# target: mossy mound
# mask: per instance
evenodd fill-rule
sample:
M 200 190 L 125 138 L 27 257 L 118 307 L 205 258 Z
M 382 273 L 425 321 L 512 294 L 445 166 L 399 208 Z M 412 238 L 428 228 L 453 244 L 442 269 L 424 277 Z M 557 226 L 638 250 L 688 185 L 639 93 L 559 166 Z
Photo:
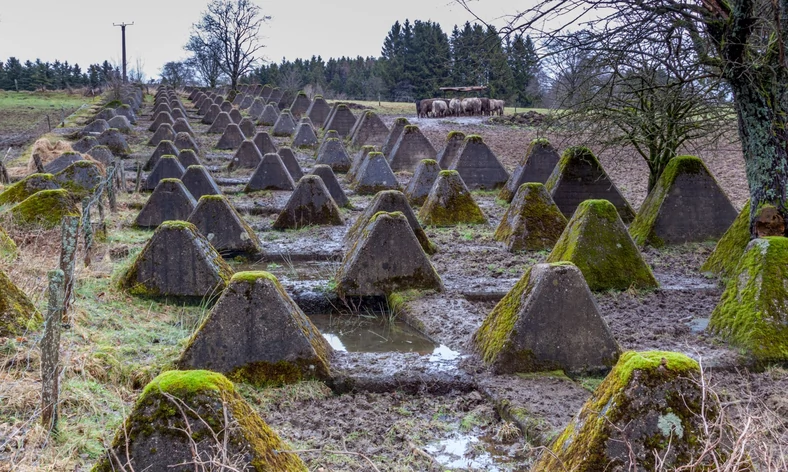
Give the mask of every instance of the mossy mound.
M 425 253 L 430 254 L 434 254 L 437 250 L 436 246 L 431 242 L 419 223 L 412 209 L 409 205 L 406 198 L 402 192 L 394 190 L 378 192 L 373 199 L 346 234 L 345 239 L 351 246 L 359 238 L 362 233 L 363 229 L 367 227 L 375 215 L 381 212 L 393 213 L 398 212 L 403 214 L 407 220 L 418 241 Z
M 266 272 L 241 272 L 234 275 L 228 287 L 201 326 L 196 330 L 178 363 L 180 368 L 207 369 L 224 373 L 234 380 L 246 382 L 259 386 L 275 386 L 311 379 L 327 380 L 330 376 L 329 358 L 332 350 L 318 330 L 290 297 L 274 276 Z
M 269 153 L 264 156 L 252 175 L 244 190 L 246 193 L 255 191 L 266 190 L 278 190 L 289 191 L 295 189 L 295 184 L 279 155 L 275 153 Z
M 148 472 L 161 472 L 195 470 L 195 462 L 206 463 L 229 470 L 280 471 L 284 472 L 309 470 L 296 454 L 283 452 L 290 449 L 238 393 L 231 382 L 221 374 L 202 370 L 187 371 L 168 371 L 161 374 L 146 386 L 110 447 L 93 468 L 92 472 L 112 472 L 118 470 L 144 470 Z
M 15 223 L 24 227 L 36 227 L 44 229 L 53 229 L 59 226 L 63 217 L 68 216 L 79 216 L 81 211 L 72 195 L 66 189 L 41 190 L 26 199 L 10 208 L 10 213 Z
M 743 350 L 757 362 L 762 365 L 774 362 L 788 362 L 788 291 L 785 282 L 788 278 L 788 237 L 765 237 L 750 242 L 731 276 L 721 300 L 711 315 L 709 326 L 710 331 Z
M 487 219 L 475 201 L 459 175 L 456 171 L 440 171 L 426 201 L 419 211 L 419 219 L 424 225 L 435 226 L 454 226 L 460 224 L 487 224 Z
M 312 225 L 328 225 L 341 226 L 343 223 L 338 206 L 331 196 L 322 179 L 315 175 L 306 175 L 300 179 L 285 206 L 271 227 L 275 229 L 297 229 Z
M 736 217 L 736 212 L 730 201 L 706 167 L 702 160 L 693 156 L 679 156 L 672 159 L 665 168 L 656 185 L 648 195 L 629 229 L 634 241 L 638 244 L 659 247 L 669 244 L 679 244 L 689 242 L 699 242 L 720 238 Z
M 419 162 L 413 176 L 404 192 L 410 204 L 416 206 L 422 205 L 426 200 L 436 180 L 441 169 L 436 160 L 426 159 Z
M 61 188 L 55 180 L 52 174 L 37 174 L 30 175 L 8 187 L 0 194 L 0 205 L 14 204 L 22 201 L 39 191 L 44 190 L 55 190 Z
M 528 269 L 518 282 L 496 306 L 473 336 L 473 342 L 483 361 L 497 373 L 508 373 L 562 370 L 574 374 L 596 374 L 609 370 L 617 360 L 620 350 L 607 325 L 601 316 L 594 297 L 577 267 L 570 263 L 538 264 Z
M 582 201 L 593 199 L 602 199 L 607 200 L 613 204 L 624 222 L 629 223 L 634 219 L 635 214 L 629 204 L 609 178 L 594 154 L 586 147 L 570 147 L 564 153 L 545 184 L 553 199 L 567 218 L 571 217 Z
M 161 223 L 133 263 L 120 280 L 120 285 L 134 295 L 150 297 L 167 296 L 207 299 L 220 293 L 225 287 L 233 272 L 206 238 L 200 234 L 194 225 L 185 221 L 175 221 L 171 220 Z
M 506 184 L 498 194 L 498 198 L 507 202 L 511 202 L 521 185 L 527 182 L 536 182 L 544 184 L 547 181 L 560 158 L 558 153 L 548 140 L 544 139 L 535 139 L 529 145 L 522 162 L 518 164 Z
M 592 291 L 615 290 L 626 290 L 631 287 L 642 289 L 658 287 L 658 283 L 627 231 L 613 204 L 605 200 L 587 200 L 580 204 L 547 259 L 548 263 L 565 261 L 574 263 L 582 272 Z
M 507 249 L 511 252 L 528 250 L 535 251 L 552 249 L 567 225 L 567 220 L 553 201 L 543 184 L 539 183 L 526 183 L 521 186 L 501 220 L 493 238 L 506 244 Z
M 355 181 L 354 189 L 358 195 L 373 195 L 381 191 L 390 190 L 398 190 L 400 186 L 384 155 L 378 152 L 372 152 L 367 155 L 367 157 L 358 170 Z
M 728 278 L 734 273 L 743 254 L 751 240 L 750 225 L 750 217 L 751 209 L 750 200 L 748 200 L 737 217 L 728 229 L 719 240 L 713 251 L 701 267 L 701 271 L 711 272 L 723 278 Z
M 62 188 L 66 189 L 76 198 L 81 199 L 92 195 L 101 183 L 103 179 L 102 170 L 97 162 L 86 160 L 81 160 L 70 165 L 65 169 L 54 175 L 54 179 Z
M 442 282 L 420 245 L 405 216 L 401 213 L 393 213 L 379 212 L 372 217 L 366 227 L 362 230 L 345 256 L 336 276 L 338 292 L 340 296 L 379 296 L 413 289 L 443 291 Z
M 0 226 L 0 258 L 9 261 L 16 259 L 18 252 L 18 248 L 13 239 L 10 238 L 4 229 Z
M 0 270 L 0 337 L 10 337 L 23 335 L 29 331 L 37 329 L 43 321 L 41 314 L 37 311 L 35 307 L 25 294 L 13 282 L 4 271 Z M 2 236 L 8 238 L 3 231 Z
M 700 374 L 698 363 L 682 354 L 656 351 L 630 352 L 622 354 L 617 364 L 574 418 L 534 466 L 533 470 L 548 472 L 558 471 L 599 472 L 610 470 L 655 470 L 657 457 L 665 461 L 660 465 L 667 470 L 687 464 L 698 457 L 707 443 L 700 437 L 703 427 L 698 413 L 702 405 L 703 394 L 697 380 Z M 697 470 L 713 470 L 713 464 L 701 463 Z M 716 412 L 705 411 L 707 418 L 715 418 Z

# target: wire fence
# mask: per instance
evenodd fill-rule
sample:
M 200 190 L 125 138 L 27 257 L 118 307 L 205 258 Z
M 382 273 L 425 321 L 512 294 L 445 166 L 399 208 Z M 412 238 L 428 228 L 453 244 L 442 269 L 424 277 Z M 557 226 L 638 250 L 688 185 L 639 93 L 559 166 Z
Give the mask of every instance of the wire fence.
M 63 126 L 67 117 L 75 113 L 88 106 L 87 103 L 73 109 L 68 109 L 62 108 L 58 111 L 45 114 L 42 118 L 29 128 L 15 134 L 8 136 L 4 136 L 0 135 L 0 148 L 22 146 L 32 141 L 47 132 L 50 132 L 54 128 Z

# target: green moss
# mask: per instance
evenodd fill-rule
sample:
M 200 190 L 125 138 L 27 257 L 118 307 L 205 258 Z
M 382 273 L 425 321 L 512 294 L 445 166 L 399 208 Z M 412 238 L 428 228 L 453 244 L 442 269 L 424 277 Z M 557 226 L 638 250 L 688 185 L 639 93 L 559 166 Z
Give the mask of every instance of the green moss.
M 629 235 L 614 206 L 608 200 L 586 200 L 580 204 L 546 261 L 548 262 L 569 261 L 574 263 L 582 272 L 591 290 L 595 291 L 610 290 L 625 290 L 631 287 L 642 289 L 658 287 L 658 283 Z
M 721 300 L 711 315 L 709 326 L 710 330 L 735 346 L 743 350 L 761 365 L 776 362 L 788 362 L 788 289 L 785 282 L 788 278 L 788 237 L 767 237 L 754 240 L 749 244 L 727 284 Z
M 701 270 L 707 272 L 711 272 L 723 278 L 729 278 L 735 271 L 740 259 L 751 239 L 750 228 L 750 201 L 748 200 L 739 214 L 730 227 L 718 242 L 715 248 L 709 257 L 702 266 Z
M 414 125 L 406 125 L 404 128 L 403 133 L 406 134 L 410 134 L 420 132 L 418 126 Z
M 648 244 L 655 247 L 662 247 L 665 243 L 655 232 L 656 223 L 663 203 L 678 176 L 683 175 L 695 175 L 700 174 L 711 175 L 702 160 L 693 156 L 677 156 L 668 163 L 655 186 L 645 200 L 630 227 L 629 231 L 634 241 L 639 245 L 644 245 Z
M 104 105 L 104 108 L 109 108 L 114 109 L 124 105 L 122 103 L 120 100 L 113 100 Z
M 272 274 L 268 272 L 264 271 L 245 271 L 241 272 L 234 273 L 231 279 L 231 282 L 240 282 L 255 283 L 257 280 L 262 279 L 270 280 L 270 281 L 278 283 L 278 279 Z
M 458 131 L 450 131 L 447 136 L 447 141 L 455 140 L 456 139 L 460 140 L 464 140 L 466 136 L 465 133 Z
M 0 337 L 5 337 L 18 336 L 34 330 L 38 329 L 43 321 L 41 314 L 37 311 L 35 307 L 25 294 L 13 282 L 5 273 L 4 271 L 0 270 Z
M 567 220 L 553 201 L 542 183 L 522 183 L 512 203 L 503 216 L 494 234 L 494 238 L 505 243 L 510 251 L 533 250 L 550 250 L 559 238 L 567 225 Z
M 10 238 L 4 229 L 0 226 L 0 258 L 1 258 L 9 262 L 17 258 L 18 253 L 18 249 L 13 239 Z
M 56 189 L 60 186 L 55 182 L 53 174 L 41 174 L 37 173 L 28 176 L 8 187 L 0 194 L 0 205 L 13 204 L 21 202 L 40 190 L 51 189 Z
M 467 143 L 474 143 L 479 144 L 483 143 L 483 139 L 481 136 L 477 135 L 468 135 L 465 139 L 466 144 Z
M 487 219 L 465 186 L 457 171 L 440 171 L 435 186 L 436 191 L 431 193 L 427 200 L 420 210 L 418 216 L 422 224 L 434 226 L 454 226 L 460 224 L 487 224 Z
M 437 161 L 433 159 L 422 159 L 421 161 L 422 165 L 429 166 L 433 166 L 438 165 Z
M 409 123 L 408 119 L 403 117 L 397 117 L 394 122 L 395 126 L 398 125 L 408 125 Z
M 191 370 L 187 371 L 168 371 L 163 373 L 158 376 L 145 387 L 138 401 L 144 401 L 147 396 L 152 393 L 167 393 L 179 398 L 187 397 L 193 394 L 208 391 L 217 391 L 235 392 L 233 384 L 229 381 L 221 374 L 204 370 Z
M 43 190 L 32 195 L 23 201 L 13 206 L 9 211 L 17 224 L 30 227 L 35 226 L 45 229 L 52 229 L 59 226 L 64 216 L 79 216 L 81 211 L 67 190 L 63 189 Z

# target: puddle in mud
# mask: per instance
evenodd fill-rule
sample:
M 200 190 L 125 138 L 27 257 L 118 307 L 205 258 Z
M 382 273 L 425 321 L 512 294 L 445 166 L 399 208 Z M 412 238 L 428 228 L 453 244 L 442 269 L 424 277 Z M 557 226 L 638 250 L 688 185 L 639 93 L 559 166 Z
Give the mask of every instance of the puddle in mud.
M 337 269 L 338 263 L 331 261 L 283 261 L 279 262 L 261 262 L 237 264 L 233 265 L 234 272 L 247 271 L 263 271 L 270 272 L 280 280 L 284 279 L 294 281 L 325 280 L 329 279 L 334 276 Z
M 513 470 L 511 466 L 507 467 L 507 462 L 513 462 L 513 458 L 497 450 L 489 437 L 478 437 L 468 434 L 457 433 L 451 437 L 425 446 L 424 450 L 434 458 L 441 466 L 452 469 L 462 469 L 479 470 L 495 472 Z
M 708 326 L 709 322 L 709 318 L 694 318 L 690 323 L 690 329 L 693 334 L 699 334 L 705 331 Z

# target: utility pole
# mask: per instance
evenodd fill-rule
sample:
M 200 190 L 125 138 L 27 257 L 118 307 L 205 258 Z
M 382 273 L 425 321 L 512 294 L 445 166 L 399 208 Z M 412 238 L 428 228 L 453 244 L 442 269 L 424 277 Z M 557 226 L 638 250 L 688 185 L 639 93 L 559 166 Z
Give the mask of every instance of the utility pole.
M 117 26 L 121 27 L 122 33 L 122 73 L 123 83 L 127 83 L 127 70 L 126 47 L 126 26 L 134 25 L 134 22 L 130 23 L 113 24 L 113 26 Z

